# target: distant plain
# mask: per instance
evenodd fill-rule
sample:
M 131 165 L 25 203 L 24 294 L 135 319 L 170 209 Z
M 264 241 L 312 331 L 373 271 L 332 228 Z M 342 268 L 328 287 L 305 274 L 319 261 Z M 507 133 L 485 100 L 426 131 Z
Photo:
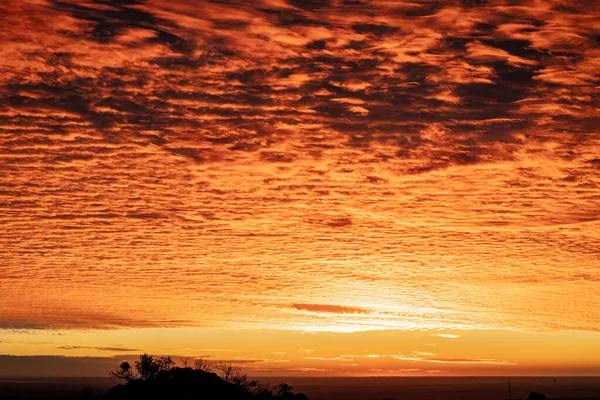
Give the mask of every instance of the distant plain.
M 474 400 L 478 399 L 501 400 L 509 399 L 508 382 L 511 382 L 512 396 L 514 400 L 526 398 L 529 392 L 536 391 L 543 393 L 550 399 L 572 400 L 577 399 L 600 400 L 600 377 L 560 377 L 556 378 L 548 377 L 414 377 L 407 378 L 397 377 L 314 378 L 297 378 L 287 377 L 281 378 L 255 378 L 264 383 L 276 384 L 283 381 L 292 385 L 296 391 L 305 393 L 311 400 L 377 400 L 381 399 L 412 400 Z M 100 393 L 118 383 L 112 378 L 0 378 L 0 395 L 26 396 L 46 399 L 70 397 L 81 393 L 85 389 Z

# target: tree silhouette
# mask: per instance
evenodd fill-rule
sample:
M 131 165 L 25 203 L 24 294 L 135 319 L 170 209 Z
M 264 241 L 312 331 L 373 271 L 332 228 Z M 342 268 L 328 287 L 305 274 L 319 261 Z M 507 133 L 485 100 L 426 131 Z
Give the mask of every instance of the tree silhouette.
M 210 361 L 207 360 L 203 358 L 199 358 L 194 360 L 194 369 L 207 372 L 212 372 L 214 368 L 214 364 Z
M 121 379 L 127 381 L 125 382 L 130 382 L 134 380 L 135 376 L 132 368 L 130 364 L 126 361 L 124 361 L 113 371 L 112 371 L 108 374 L 118 379 Z
M 223 380 L 228 383 L 244 386 L 247 384 L 247 375 L 243 374 L 243 370 L 239 367 L 235 366 L 230 363 L 219 363 L 215 364 L 214 368 L 218 373 Z
M 108 374 L 114 377 L 129 382 L 138 379 L 146 380 L 155 377 L 159 372 L 169 370 L 175 367 L 175 361 L 169 356 L 157 358 L 154 357 L 145 353 L 145 354 L 139 356 L 138 360 L 135 361 L 135 372 L 128 361 L 122 362 L 117 368 Z
M 166 357 L 161 357 L 156 361 L 158 365 L 159 371 L 166 370 L 168 370 L 174 368 L 176 364 L 174 360 L 169 356 L 164 356 Z
M 281 396 L 285 396 L 291 393 L 292 392 L 292 388 L 290 385 L 283 383 L 282 383 L 277 386 L 277 388 L 278 394 Z
M 135 367 L 141 379 L 149 379 L 155 376 L 159 371 L 159 366 L 154 357 L 145 353 L 139 357 L 139 358 L 135 363 Z

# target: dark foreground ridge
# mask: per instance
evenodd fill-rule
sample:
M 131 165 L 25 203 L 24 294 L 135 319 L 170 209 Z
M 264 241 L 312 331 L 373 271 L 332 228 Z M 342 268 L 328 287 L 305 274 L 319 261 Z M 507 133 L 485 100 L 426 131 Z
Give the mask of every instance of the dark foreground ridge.
M 182 367 L 177 367 L 171 357 L 163 357 L 157 358 L 144 353 L 135 363 L 135 369 L 128 362 L 124 362 L 110 374 L 115 377 L 124 380 L 125 384 L 116 386 L 107 391 L 103 398 L 110 400 L 152 400 L 156 399 L 195 400 L 199 399 L 214 400 L 222 399 L 241 400 L 261 399 L 268 400 L 309 400 L 302 394 L 292 392 L 292 387 L 283 383 L 273 387 L 263 385 L 255 381 L 250 381 L 240 368 L 226 363 L 216 364 L 208 362 L 202 359 L 195 360 L 193 368 L 188 366 L 188 362 Z
M 244 400 L 254 399 L 309 400 L 305 395 L 292 393 L 291 387 L 282 384 L 274 388 L 269 388 L 252 381 L 245 384 L 227 382 L 214 373 L 195 369 L 175 367 L 158 373 L 150 379 L 135 379 L 123 385 L 115 386 L 104 395 L 105 399 L 115 400 L 154 399 L 179 399 L 183 400 L 200 399 L 214 400 L 221 399 Z

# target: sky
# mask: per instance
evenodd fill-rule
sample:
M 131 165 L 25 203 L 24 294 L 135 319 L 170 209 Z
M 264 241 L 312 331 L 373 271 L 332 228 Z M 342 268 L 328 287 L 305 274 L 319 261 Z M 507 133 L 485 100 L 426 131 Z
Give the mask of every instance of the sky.
M 231 361 L 255 375 L 600 375 L 600 9 L 595 1 L 542 0 L 372 0 L 167 0 L 21 0 L 0 3 L 0 375 L 105 375 L 119 361 L 143 352 Z

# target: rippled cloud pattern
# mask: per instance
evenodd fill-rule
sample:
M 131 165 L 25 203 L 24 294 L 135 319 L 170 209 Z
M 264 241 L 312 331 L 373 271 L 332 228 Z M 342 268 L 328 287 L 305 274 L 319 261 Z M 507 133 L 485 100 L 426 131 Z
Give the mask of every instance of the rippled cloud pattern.
M 596 1 L 542 0 L 417 1 L 359 0 L 83 1 L 33 0 L 2 2 L 0 12 L 0 328 L 93 329 L 140 327 L 234 327 L 346 332 L 379 329 L 437 329 L 600 330 L 600 9 Z

